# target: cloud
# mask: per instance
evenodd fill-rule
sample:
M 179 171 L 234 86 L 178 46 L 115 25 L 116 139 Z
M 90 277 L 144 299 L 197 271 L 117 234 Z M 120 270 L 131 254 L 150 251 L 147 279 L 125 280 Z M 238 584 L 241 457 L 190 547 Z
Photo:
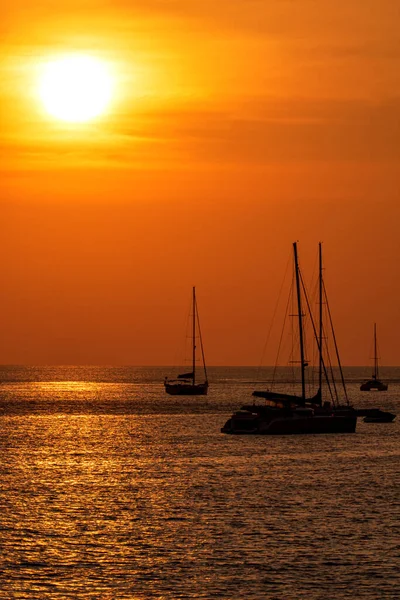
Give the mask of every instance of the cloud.
M 78 165 L 99 168 L 123 168 L 139 166 L 144 169 L 165 168 L 174 170 L 201 165 L 211 168 L 220 165 L 240 165 L 248 167 L 272 164 L 315 162 L 390 162 L 400 159 L 400 97 L 375 103 L 363 101 L 319 101 L 300 98 L 283 101 L 267 97 L 243 100 L 240 106 L 228 108 L 199 105 L 187 105 L 158 111 L 128 114 L 118 119 L 82 138 L 55 136 L 39 139 L 3 141 L 3 155 L 16 164 L 30 163 L 38 169 L 41 165 L 50 168 L 69 167 Z
M 12 3 L 7 3 L 2 12 L 2 20 L 4 24 L 20 21 L 27 17 L 32 22 L 45 18 L 70 15 L 91 17 L 95 24 L 100 15 L 107 16 L 110 24 L 117 17 L 122 23 L 145 19 L 154 24 L 161 20 L 166 21 L 171 28 L 185 23 L 185 28 L 205 33 L 209 31 L 218 32 L 229 31 L 231 35 L 241 31 L 254 35 L 310 39 L 316 37 L 326 41 L 328 34 L 337 39 L 340 31 L 340 37 L 344 38 L 348 35 L 354 37 L 369 32 L 383 39 L 387 39 L 389 31 L 396 39 L 399 14 L 398 4 L 392 0 L 356 0 L 350 3 L 345 0 L 324 0 L 323 5 L 317 0 L 212 0 L 107 0 L 70 0 L 61 6 L 58 0 L 42 0 L 39 4 L 34 0 L 16 0 Z
M 271 98 L 257 99 L 242 102 L 240 109 L 206 110 L 202 107 L 171 110 L 145 115 L 148 139 L 162 142 L 160 149 L 193 160 L 255 164 L 275 162 L 310 161 L 374 160 L 381 161 L 400 158 L 400 97 L 373 103 L 360 100 L 343 101 L 327 100 L 318 101 L 299 98 L 285 101 Z M 135 127 L 131 131 L 128 118 L 118 131 L 129 147 L 129 137 L 139 135 Z

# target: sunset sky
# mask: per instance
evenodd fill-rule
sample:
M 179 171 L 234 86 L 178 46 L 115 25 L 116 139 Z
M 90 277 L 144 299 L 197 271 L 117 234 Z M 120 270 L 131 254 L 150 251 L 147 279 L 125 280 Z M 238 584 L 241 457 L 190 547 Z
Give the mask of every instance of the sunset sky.
M 344 365 L 370 364 L 373 323 L 377 322 L 382 365 L 400 365 L 400 35 L 400 4 L 398 0 L 73 0 L 62 3 L 55 0 L 8 0 L 1 10 L 0 41 L 1 213 L 0 363 L 13 364 L 92 364 L 173 365 L 182 340 L 192 285 L 196 285 L 206 353 L 209 365 L 258 365 L 292 245 L 298 239 L 301 262 L 307 279 L 313 274 L 319 241 L 323 241 L 326 283 Z M 103 113 L 87 122 L 66 122 L 48 113 L 38 90 L 47 63 L 78 54 L 97 58 L 112 78 L 112 97 Z M 270 347 L 263 361 L 273 365 L 276 348 Z

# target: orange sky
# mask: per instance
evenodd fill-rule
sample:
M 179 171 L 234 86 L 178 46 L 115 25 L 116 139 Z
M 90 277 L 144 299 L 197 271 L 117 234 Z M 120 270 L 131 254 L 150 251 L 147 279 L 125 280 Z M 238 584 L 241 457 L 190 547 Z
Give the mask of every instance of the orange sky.
M 399 201 L 400 111 L 400 5 L 397 0 L 268 0 L 199 0 L 74 1 L 67 2 L 15 0 L 2 9 L 0 58 L 1 180 L 1 236 L 0 363 L 61 364 L 174 364 L 192 287 L 196 283 L 208 363 L 216 365 L 258 364 L 293 241 L 299 239 L 302 267 L 311 277 L 318 241 L 323 240 L 328 290 L 344 365 L 368 364 L 373 324 L 376 320 L 383 365 L 400 365 Z M 37 95 L 37 75 L 42 63 L 60 53 L 88 52 L 109 62 L 116 79 L 115 97 L 107 114 L 87 124 L 64 124 L 45 114 Z M 274 363 L 275 348 L 268 349 L 265 364 Z

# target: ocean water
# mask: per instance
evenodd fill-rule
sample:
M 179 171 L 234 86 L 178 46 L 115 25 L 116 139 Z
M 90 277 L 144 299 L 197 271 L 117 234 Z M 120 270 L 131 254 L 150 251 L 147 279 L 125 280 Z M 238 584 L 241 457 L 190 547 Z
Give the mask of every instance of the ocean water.
M 255 380 L 269 381 L 272 371 L 252 368 L 210 368 L 210 388 L 208 397 L 180 398 L 165 395 L 161 381 L 171 369 L 155 368 L 51 367 L 0 367 L 0 599 L 114 599 L 118 600 L 179 599 L 369 599 L 391 599 L 400 598 L 399 543 L 400 490 L 400 368 L 382 369 L 382 378 L 390 384 L 387 393 L 360 393 L 359 382 L 371 373 L 369 369 L 346 369 L 350 400 L 358 407 L 378 407 L 399 414 L 393 424 L 366 424 L 360 418 L 355 435 L 284 436 L 280 437 L 228 436 L 219 432 L 231 412 L 250 400 Z M 283 386 L 289 386 L 286 370 L 279 371 Z

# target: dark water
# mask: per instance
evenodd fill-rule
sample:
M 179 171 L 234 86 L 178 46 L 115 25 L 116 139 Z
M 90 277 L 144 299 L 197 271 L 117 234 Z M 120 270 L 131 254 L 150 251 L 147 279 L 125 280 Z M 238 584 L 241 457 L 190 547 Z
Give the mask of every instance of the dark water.
M 382 370 L 382 378 L 390 384 L 386 393 L 360 393 L 359 382 L 370 370 L 347 369 L 350 397 L 357 406 L 377 406 L 399 414 L 393 424 L 365 424 L 360 418 L 356 434 L 283 437 L 226 436 L 218 432 L 231 412 L 249 399 L 257 369 L 210 369 L 211 388 L 208 397 L 179 399 L 165 395 L 161 383 L 166 370 L 153 368 L 49 368 L 3 367 L 0 372 L 0 486 L 0 599 L 52 599 L 77 598 L 131 600 L 197 598 L 258 599 L 392 599 L 400 597 L 399 555 L 400 473 L 400 369 Z M 271 371 L 265 370 L 260 377 L 268 380 Z

